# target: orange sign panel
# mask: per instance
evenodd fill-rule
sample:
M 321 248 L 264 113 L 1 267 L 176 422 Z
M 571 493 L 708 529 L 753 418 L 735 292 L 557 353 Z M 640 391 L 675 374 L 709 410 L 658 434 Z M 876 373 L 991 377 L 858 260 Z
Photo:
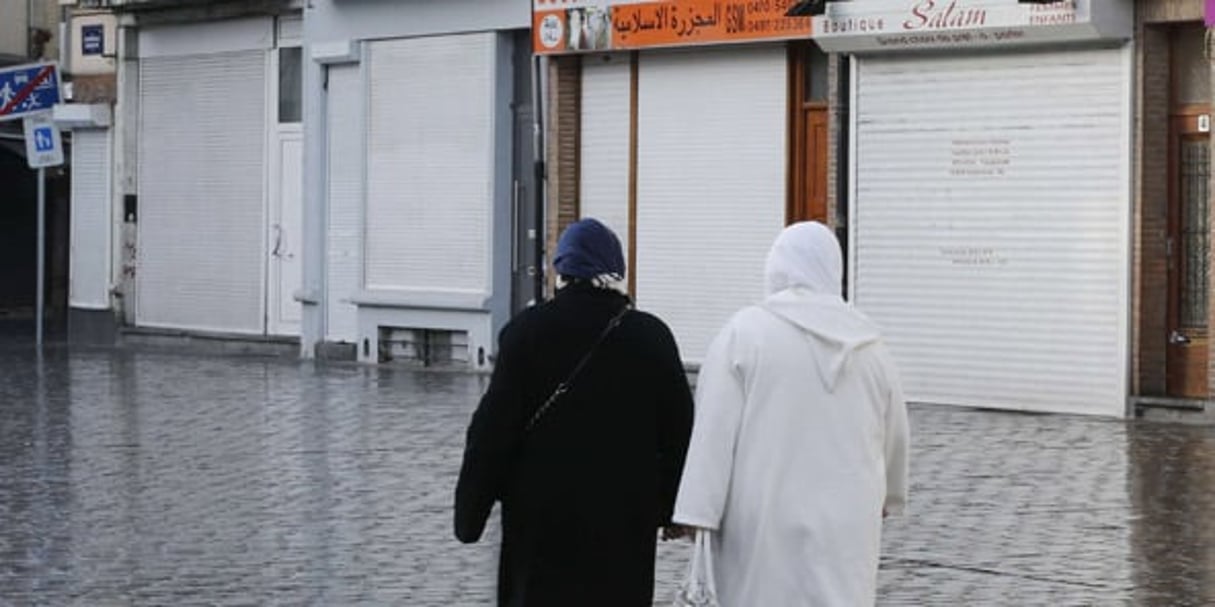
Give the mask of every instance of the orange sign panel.
M 551 1 L 538 5 L 534 13 L 534 50 L 538 53 L 567 53 L 683 46 L 810 37 L 812 29 L 812 19 L 784 16 L 795 0 L 666 0 L 654 2 L 619 2 L 609 5 L 590 2 L 579 3 L 571 8 L 553 9 Z

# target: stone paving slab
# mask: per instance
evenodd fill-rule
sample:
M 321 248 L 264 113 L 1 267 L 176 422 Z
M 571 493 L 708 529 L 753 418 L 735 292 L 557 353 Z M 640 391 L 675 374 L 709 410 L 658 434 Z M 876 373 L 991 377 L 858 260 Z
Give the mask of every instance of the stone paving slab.
M 498 528 L 494 524 L 484 544 L 465 547 L 452 540 L 450 508 L 466 423 L 486 382 L 482 376 L 341 365 L 320 367 L 277 361 L 122 352 L 50 353 L 40 365 L 25 348 L 0 348 L 0 596 L 0 605 L 348 605 L 471 606 L 492 604 Z M 1215 605 L 1215 429 L 915 407 L 910 514 L 887 524 L 880 581 L 880 605 Z M 668 604 L 689 552 L 686 543 L 661 545 L 656 604 Z

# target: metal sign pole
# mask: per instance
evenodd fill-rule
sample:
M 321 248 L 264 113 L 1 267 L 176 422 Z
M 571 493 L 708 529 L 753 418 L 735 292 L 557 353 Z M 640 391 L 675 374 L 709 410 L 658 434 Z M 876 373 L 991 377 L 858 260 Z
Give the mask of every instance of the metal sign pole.
M 37 232 L 37 280 L 36 303 L 36 345 L 40 350 L 43 345 L 44 308 L 45 288 L 45 264 L 46 214 L 45 193 L 46 185 L 45 168 L 38 169 Z
M 0 69 L 0 121 L 24 118 L 26 150 L 26 156 L 30 169 L 38 169 L 37 228 L 37 283 L 35 319 L 36 344 L 40 352 L 43 345 L 46 272 L 46 179 L 45 168 L 64 164 L 61 134 L 53 119 L 53 108 L 63 101 L 57 64 L 52 61 Z

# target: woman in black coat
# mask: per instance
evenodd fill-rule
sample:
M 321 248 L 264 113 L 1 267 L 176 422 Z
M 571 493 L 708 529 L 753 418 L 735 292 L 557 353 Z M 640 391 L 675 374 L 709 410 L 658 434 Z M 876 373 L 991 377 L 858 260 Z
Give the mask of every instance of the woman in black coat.
M 609 284 L 623 279 L 624 263 L 619 240 L 596 220 L 582 220 L 562 234 L 554 264 L 565 284 L 552 301 L 521 313 L 501 332 L 498 358 L 489 387 L 472 419 L 456 494 L 455 524 L 458 540 L 468 543 L 479 541 L 494 502 L 501 501 L 503 536 L 498 582 L 499 604 L 505 607 L 584 606 L 639 607 L 652 605 L 657 530 L 669 524 L 691 430 L 692 398 L 675 341 L 666 324 L 650 314 L 629 310 L 630 301 Z M 537 412 L 560 384 L 568 381 L 568 390 L 537 418 Z M 593 351 L 576 377 L 569 376 L 592 347 Z

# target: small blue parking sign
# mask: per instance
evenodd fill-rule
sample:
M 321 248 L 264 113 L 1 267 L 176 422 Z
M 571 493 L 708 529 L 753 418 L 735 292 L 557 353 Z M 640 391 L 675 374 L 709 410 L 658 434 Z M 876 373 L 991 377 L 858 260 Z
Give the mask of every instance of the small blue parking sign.
M 35 149 L 38 153 L 47 152 L 52 152 L 54 149 L 53 128 L 43 126 L 34 129 Z
M 64 164 L 64 153 L 60 132 L 53 120 L 51 112 L 42 112 L 26 116 L 25 121 L 26 147 L 28 165 L 34 169 L 46 168 Z

